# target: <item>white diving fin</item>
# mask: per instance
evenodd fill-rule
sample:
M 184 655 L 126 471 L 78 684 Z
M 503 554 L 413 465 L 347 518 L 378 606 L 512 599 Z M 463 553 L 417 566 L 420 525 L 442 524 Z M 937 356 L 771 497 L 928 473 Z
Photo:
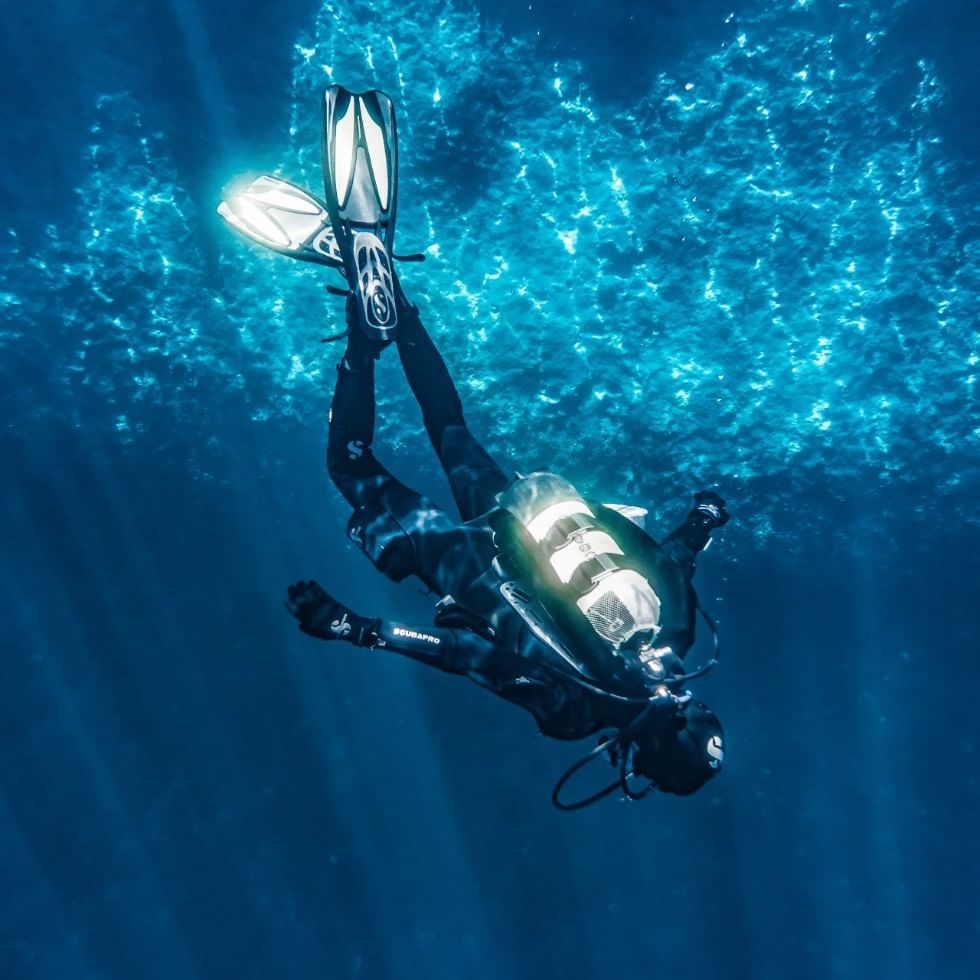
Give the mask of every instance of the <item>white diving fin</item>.
M 249 239 L 280 254 L 342 270 L 343 263 L 326 205 L 303 189 L 278 177 L 264 175 L 256 178 L 243 189 L 229 194 L 218 206 L 217 212 L 231 227 Z
M 357 94 L 335 84 L 324 91 L 323 167 L 326 202 L 349 286 L 356 299 L 355 306 L 358 325 L 371 338 L 383 341 L 393 339 L 397 331 L 399 305 L 404 302 L 392 265 L 392 256 L 397 200 L 397 133 L 392 99 L 378 89 Z

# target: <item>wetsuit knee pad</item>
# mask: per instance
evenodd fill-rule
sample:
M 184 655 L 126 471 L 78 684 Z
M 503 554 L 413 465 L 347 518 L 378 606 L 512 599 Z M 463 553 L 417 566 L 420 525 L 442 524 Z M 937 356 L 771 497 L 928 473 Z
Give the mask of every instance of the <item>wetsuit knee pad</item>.
M 348 536 L 365 554 L 378 570 L 394 581 L 399 582 L 416 571 L 416 549 L 412 538 L 393 514 L 378 502 L 359 506 L 351 516 L 347 528 Z

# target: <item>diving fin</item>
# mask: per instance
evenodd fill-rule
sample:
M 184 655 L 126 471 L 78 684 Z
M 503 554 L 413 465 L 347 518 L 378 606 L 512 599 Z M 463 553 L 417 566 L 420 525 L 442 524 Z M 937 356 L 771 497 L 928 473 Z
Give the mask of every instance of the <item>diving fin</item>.
M 347 281 L 355 299 L 354 305 L 358 326 L 372 339 L 385 341 L 395 338 L 398 320 L 398 306 L 405 302 L 393 268 L 392 256 L 397 200 L 397 136 L 393 103 L 385 93 L 377 90 L 354 94 L 338 85 L 331 85 L 324 91 L 323 161 L 326 205 Z
M 343 260 L 335 238 L 326 206 L 312 195 L 291 183 L 273 176 L 264 175 L 258 177 L 242 190 L 228 195 L 218 206 L 217 212 L 228 224 L 247 238 L 281 254 L 343 270 Z

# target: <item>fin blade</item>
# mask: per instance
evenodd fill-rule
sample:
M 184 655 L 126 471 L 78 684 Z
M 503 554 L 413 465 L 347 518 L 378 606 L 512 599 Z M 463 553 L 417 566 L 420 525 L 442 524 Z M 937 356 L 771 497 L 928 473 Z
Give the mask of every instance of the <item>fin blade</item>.
M 229 194 L 218 206 L 218 214 L 234 229 L 251 240 L 281 254 L 342 269 L 343 263 L 333 232 L 326 206 L 306 191 L 280 178 L 262 175 L 242 189 Z
M 356 101 L 351 99 L 346 108 L 334 122 L 334 137 L 332 146 L 334 170 L 332 184 L 335 197 L 341 210 L 347 205 L 353 184 L 357 147 L 355 139 L 356 135 Z
M 382 211 L 387 211 L 389 199 L 389 165 L 387 155 L 387 150 L 383 131 L 367 111 L 362 111 L 361 117 L 364 130 L 367 153 L 378 196 L 378 202 Z
M 394 222 L 396 211 L 397 171 L 397 137 L 393 104 L 386 94 L 376 90 L 355 94 L 335 84 L 324 91 L 324 126 L 323 147 L 324 181 L 327 203 L 338 237 L 344 237 L 343 225 L 355 231 L 368 231 L 380 237 L 390 252 L 393 245 Z
M 244 200 L 241 204 L 239 217 L 248 228 L 252 230 L 253 235 L 260 243 L 275 247 L 290 247 L 290 237 L 285 231 L 265 210 L 248 200 Z

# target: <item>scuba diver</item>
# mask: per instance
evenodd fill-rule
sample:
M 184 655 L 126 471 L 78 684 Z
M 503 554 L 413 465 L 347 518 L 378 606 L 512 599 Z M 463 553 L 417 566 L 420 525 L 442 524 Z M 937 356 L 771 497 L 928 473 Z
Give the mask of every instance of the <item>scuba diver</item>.
M 276 177 L 259 176 L 220 204 L 219 213 L 243 235 L 279 252 L 341 270 L 347 279 L 346 299 L 346 349 L 339 363 L 328 428 L 327 464 L 330 477 L 353 509 L 347 534 L 381 572 L 396 582 L 413 575 L 438 597 L 433 625 L 406 624 L 354 611 L 313 580 L 289 585 L 285 604 L 303 632 L 318 639 L 402 655 L 470 680 L 532 713 L 543 735 L 571 741 L 602 733 L 599 744 L 565 772 L 551 798 L 559 809 L 578 809 L 618 790 L 633 800 L 653 790 L 687 796 L 717 774 L 723 761 L 723 733 L 716 716 L 684 686 L 717 662 L 717 630 L 698 602 L 691 580 L 699 554 L 729 518 L 723 498 L 710 491 L 699 492 L 685 520 L 659 544 L 644 531 L 643 508 L 606 504 L 587 498 L 562 476 L 544 471 L 515 476 L 499 466 L 468 429 L 456 387 L 415 306 L 406 299 L 394 269 L 393 241 L 397 199 L 397 139 L 392 101 L 381 91 L 354 94 L 334 84 L 325 90 L 323 147 L 325 202 Z M 447 476 L 460 519 L 398 480 L 374 456 L 376 361 L 393 345 L 421 411 L 426 432 Z M 561 797 L 566 782 L 590 760 L 605 754 L 618 769 L 618 778 L 587 797 L 570 802 Z M 693 643 L 698 609 L 714 634 L 715 655 L 699 669 L 686 673 L 684 660 Z

